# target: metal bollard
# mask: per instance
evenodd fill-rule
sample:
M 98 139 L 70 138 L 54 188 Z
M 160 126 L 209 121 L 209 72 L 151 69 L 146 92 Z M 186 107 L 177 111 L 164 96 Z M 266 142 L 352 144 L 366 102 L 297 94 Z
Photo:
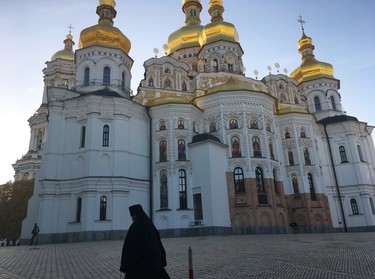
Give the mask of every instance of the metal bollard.
M 193 279 L 193 268 L 192 255 L 192 251 L 191 247 L 189 247 L 188 252 L 189 269 L 189 279 Z

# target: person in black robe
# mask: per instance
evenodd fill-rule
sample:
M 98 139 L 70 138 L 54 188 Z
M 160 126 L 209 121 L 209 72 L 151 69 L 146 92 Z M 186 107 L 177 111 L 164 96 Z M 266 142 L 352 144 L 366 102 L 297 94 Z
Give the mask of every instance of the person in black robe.
M 160 234 L 144 211 L 140 203 L 129 207 L 130 214 L 133 220 L 133 222 L 129 229 L 124 242 L 121 260 L 120 271 L 125 273 L 125 279 L 171 279 L 164 268 L 167 264 L 166 259 L 166 253 L 160 239 Z

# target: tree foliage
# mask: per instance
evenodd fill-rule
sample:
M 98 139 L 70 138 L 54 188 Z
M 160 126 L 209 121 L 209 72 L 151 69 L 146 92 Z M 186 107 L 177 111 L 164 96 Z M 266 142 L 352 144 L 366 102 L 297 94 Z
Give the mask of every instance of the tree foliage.
M 9 182 L 0 186 L 0 238 L 4 238 L 6 237 L 14 242 L 20 237 L 21 232 L 22 220 L 26 217 L 27 211 L 28 199 L 32 196 L 34 187 L 34 180 L 21 180 L 23 181 Z

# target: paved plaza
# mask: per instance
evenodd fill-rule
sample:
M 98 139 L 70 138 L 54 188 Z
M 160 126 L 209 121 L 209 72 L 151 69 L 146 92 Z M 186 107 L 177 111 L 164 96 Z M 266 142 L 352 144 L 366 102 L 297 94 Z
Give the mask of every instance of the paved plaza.
M 375 233 L 336 233 L 334 234 L 299 234 L 277 235 L 235 235 L 180 238 L 168 238 L 162 240 L 166 250 L 168 263 L 167 270 L 172 279 L 188 278 L 188 248 L 191 247 L 193 252 L 194 279 L 213 278 L 217 279 L 224 278 L 324 278 L 375 278 Z M 120 278 L 119 265 L 123 241 L 102 241 L 93 242 L 32 246 L 0 247 L 0 278 L 12 279 L 35 278 Z

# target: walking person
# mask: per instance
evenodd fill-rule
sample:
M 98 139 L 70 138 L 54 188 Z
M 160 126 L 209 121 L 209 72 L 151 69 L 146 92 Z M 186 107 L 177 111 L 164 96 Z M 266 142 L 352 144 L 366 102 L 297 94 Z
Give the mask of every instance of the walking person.
M 39 231 L 40 231 L 38 226 L 37 223 L 35 223 L 31 233 L 32 235 L 31 241 L 30 245 L 37 245 L 38 243 L 38 237 Z
M 121 260 L 120 271 L 125 274 L 125 279 L 171 279 L 164 268 L 167 264 L 166 259 L 166 253 L 160 239 L 160 234 L 144 211 L 141 205 L 137 204 L 129 207 L 130 214 L 133 220 L 133 222 L 129 229 L 124 242 Z

